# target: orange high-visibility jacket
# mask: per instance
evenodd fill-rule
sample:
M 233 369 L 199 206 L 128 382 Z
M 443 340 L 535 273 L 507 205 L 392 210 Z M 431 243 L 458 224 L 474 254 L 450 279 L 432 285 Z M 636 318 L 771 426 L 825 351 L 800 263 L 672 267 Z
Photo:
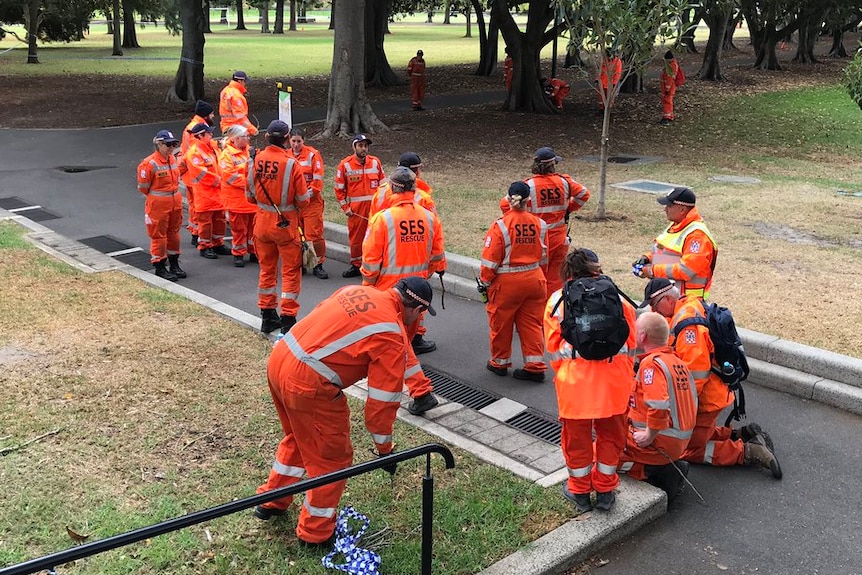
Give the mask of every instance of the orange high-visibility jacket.
M 185 157 L 190 145 L 194 138 L 188 131 L 198 123 L 206 123 L 206 119 L 196 115 L 194 115 L 190 122 L 185 127 L 182 134 L 181 141 L 179 159 L 179 166 L 183 181 L 187 185 L 189 185 L 190 178 L 187 173 L 188 169 L 185 163 Z
M 392 451 L 393 424 L 402 396 L 407 358 L 411 347 L 403 323 L 403 305 L 399 294 L 393 290 L 382 291 L 370 286 L 345 286 L 323 301 L 298 323 L 274 346 L 270 363 L 278 362 L 279 380 L 292 392 L 311 395 L 328 386 L 334 386 L 343 389 L 352 385 L 364 377 L 368 377 L 368 394 L 365 406 L 365 424 L 380 454 Z
M 607 88 L 609 80 L 610 78 L 612 80 L 611 85 L 616 86 L 620 81 L 622 74 L 622 60 L 618 57 L 615 56 L 609 59 L 602 58 L 602 60 L 599 78 L 602 87 Z
M 566 214 L 581 209 L 590 197 L 590 191 L 567 174 L 554 173 L 552 174 L 536 175 L 524 180 L 530 188 L 530 195 L 526 205 L 526 209 L 539 217 L 547 223 L 549 232 L 556 242 L 560 235 L 565 235 L 566 227 L 565 220 Z M 504 196 L 500 202 L 501 211 L 506 212 L 510 209 L 508 199 Z
M 360 164 L 354 154 L 343 159 L 336 168 L 334 192 L 342 210 L 346 212 L 348 209 L 366 218 L 370 212 L 371 201 L 385 175 L 380 160 L 375 156 L 367 155 L 364 164 Z
M 235 213 L 253 213 L 257 211 L 256 207 L 247 201 L 246 196 L 248 165 L 250 158 L 248 149 L 239 149 L 228 143 L 219 155 L 219 164 L 222 177 L 221 186 L 221 197 L 225 210 Z
M 217 211 L 224 209 L 220 196 L 220 175 L 217 154 L 212 145 L 195 138 L 194 137 L 186 154 L 186 163 L 191 184 L 194 188 L 195 200 L 195 208 L 196 212 Z
M 177 191 L 180 177 L 177 161 L 173 154 L 169 154 L 166 160 L 158 151 L 154 152 L 140 163 L 137 170 L 137 188 L 142 194 L 156 196 L 172 196 Z
M 379 188 L 373 195 L 370 214 L 372 216 L 394 205 L 398 195 L 393 193 L 390 183 L 388 179 L 381 182 Z M 414 192 L 414 200 L 421 206 L 437 214 L 436 205 L 431 194 L 431 187 L 425 182 L 418 177 L 416 180 L 416 188 Z
M 683 329 L 677 337 L 674 348 L 679 357 L 686 363 L 694 379 L 698 397 L 698 412 L 709 412 L 721 410 L 734 402 L 734 395 L 720 377 L 710 370 L 713 365 L 714 346 L 709 336 L 708 327 L 703 325 L 693 325 Z M 671 333 L 673 333 L 673 327 L 689 317 L 706 317 L 703 301 L 697 297 L 683 297 L 678 300 L 671 324 Z
M 380 289 L 387 289 L 395 285 L 400 278 L 414 276 L 428 278 L 434 272 L 446 269 L 444 241 L 442 226 L 436 214 L 418 205 L 411 191 L 395 195 L 397 199 L 392 207 L 373 216 L 370 221 L 362 247 L 362 260 L 361 269 L 364 285 L 373 285 Z
M 308 145 L 304 145 L 300 153 L 296 155 L 289 146 L 287 149 L 288 155 L 296 160 L 301 167 L 307 188 L 313 191 L 314 194 L 318 196 L 322 193 L 324 185 L 324 164 L 320 152 L 316 149 Z
M 426 65 L 424 59 L 414 56 L 409 62 L 407 68 L 407 73 L 413 77 L 422 77 L 424 80 Z
M 646 254 L 652 265 L 652 277 L 662 277 L 675 280 L 682 294 L 707 298 L 712 283 L 718 250 L 716 244 L 696 207 L 688 212 L 685 219 L 677 224 L 672 224 L 655 239 L 652 253 Z
M 579 356 L 572 359 L 572 346 L 562 336 L 560 324 L 563 318 L 565 305 L 561 303 L 553 315 L 552 311 L 563 292 L 558 289 L 548 300 L 544 316 L 544 328 L 546 348 L 550 355 L 552 367 L 555 371 L 555 384 L 558 403 L 559 417 L 565 419 L 598 419 L 626 413 L 632 388 L 633 358 L 632 354 L 635 348 L 635 310 L 627 301 L 621 301 L 630 332 L 627 341 L 617 355 L 607 360 L 587 360 Z
M 664 66 L 660 78 L 660 85 L 661 93 L 666 94 L 674 94 L 677 87 L 676 82 L 676 78 L 679 66 L 678 62 L 675 58 L 673 59 L 664 61 Z
M 278 213 L 280 211 L 289 224 L 283 231 L 288 238 L 298 237 L 299 218 L 297 210 L 307 206 L 311 195 L 307 187 L 301 168 L 296 160 L 291 157 L 287 150 L 279 146 L 269 145 L 263 150 L 257 153 L 249 165 L 246 194 L 247 199 L 252 200 L 257 204 L 258 212 L 255 227 L 259 225 L 267 229 L 277 229 L 277 225 L 280 220 Z
M 538 269 L 547 264 L 547 223 L 529 212 L 511 210 L 498 219 L 489 229 L 485 238 L 481 261 L 480 278 L 486 286 L 493 283 L 498 274 L 515 274 Z
M 695 425 L 698 405 L 696 387 L 692 376 L 684 361 L 678 356 L 670 346 L 664 346 L 645 355 L 641 360 L 630 402 L 629 417 L 632 427 L 643 432 L 647 428 L 659 430 L 653 445 L 668 452 L 681 453 L 685 450 Z
M 235 80 L 231 80 L 227 86 L 221 91 L 219 101 L 219 107 L 220 127 L 223 134 L 229 126 L 238 124 L 246 128 L 250 136 L 256 135 L 258 131 L 248 118 L 248 108 L 247 101 L 244 94 L 248 91 L 241 83 Z

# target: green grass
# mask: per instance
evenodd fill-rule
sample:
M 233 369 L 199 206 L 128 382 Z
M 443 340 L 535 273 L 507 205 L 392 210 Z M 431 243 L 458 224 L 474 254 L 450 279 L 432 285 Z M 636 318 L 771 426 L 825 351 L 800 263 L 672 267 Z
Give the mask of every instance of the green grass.
M 26 241 L 23 237 L 24 232 L 24 228 L 12 222 L 4 221 L 0 221 L 0 249 L 33 249 L 33 246 Z

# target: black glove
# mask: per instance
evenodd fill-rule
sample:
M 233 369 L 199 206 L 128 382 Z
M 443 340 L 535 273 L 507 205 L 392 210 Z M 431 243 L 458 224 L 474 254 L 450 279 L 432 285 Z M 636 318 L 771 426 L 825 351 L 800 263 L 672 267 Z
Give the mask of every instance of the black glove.
M 570 219 L 571 212 L 566 211 L 564 218 L 564 223 L 567 224 L 569 223 Z
M 436 273 L 441 279 L 444 276 L 445 272 L 445 270 L 440 270 L 436 271 Z
M 397 463 L 394 462 L 392 463 L 382 467 L 382 469 L 391 475 L 395 474 L 397 470 Z M 389 454 L 378 454 L 378 457 L 382 457 L 386 455 L 390 455 L 391 453 Z
M 646 256 L 642 256 L 632 264 L 633 267 L 638 266 L 643 266 L 649 264 L 650 262 L 649 258 Z

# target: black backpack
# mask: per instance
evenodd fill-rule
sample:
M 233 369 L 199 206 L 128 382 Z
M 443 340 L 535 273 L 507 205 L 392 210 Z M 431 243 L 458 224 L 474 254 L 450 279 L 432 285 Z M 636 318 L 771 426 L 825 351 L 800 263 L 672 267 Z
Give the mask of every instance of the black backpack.
M 735 406 L 728 419 L 726 425 L 733 419 L 739 420 L 745 416 L 745 403 L 742 382 L 747 379 L 750 369 L 741 339 L 736 329 L 734 320 L 730 310 L 715 303 L 708 304 L 704 302 L 705 317 L 694 317 L 683 320 L 674 327 L 674 344 L 682 331 L 691 325 L 702 325 L 708 328 L 710 338 L 714 347 L 714 353 L 712 359 L 711 371 L 719 376 L 722 380 L 735 394 Z
M 563 318 L 560 324 L 563 338 L 572 345 L 573 351 L 585 359 L 592 360 L 606 360 L 616 355 L 624 345 L 630 333 L 620 298 L 621 293 L 611 279 L 606 276 L 598 276 L 567 281 L 560 296 L 552 311 L 553 316 L 561 302 L 564 303 Z

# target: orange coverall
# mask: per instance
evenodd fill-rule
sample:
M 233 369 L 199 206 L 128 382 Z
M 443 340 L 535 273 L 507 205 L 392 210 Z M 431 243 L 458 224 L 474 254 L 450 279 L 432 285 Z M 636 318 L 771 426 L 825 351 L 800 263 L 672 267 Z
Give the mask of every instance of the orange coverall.
M 194 197 L 194 190 L 191 181 L 191 177 L 188 172 L 188 168 L 185 162 L 185 158 L 191 143 L 195 139 L 188 131 L 198 123 L 206 123 L 206 119 L 200 116 L 195 115 L 183 130 L 180 149 L 179 161 L 180 173 L 182 177 L 182 183 L 185 190 L 186 197 L 188 204 L 188 224 L 187 228 L 190 233 L 197 236 L 200 233 L 195 210 Z
M 287 148 L 288 155 L 296 160 L 300 166 L 308 189 L 312 191 L 308 207 L 301 210 L 301 224 L 306 239 L 312 243 L 320 265 L 325 262 L 326 245 L 324 238 L 324 200 L 322 195 L 324 182 L 324 164 L 320 152 L 311 146 L 305 145 L 300 154 L 294 154 L 291 148 Z
M 696 207 L 693 207 L 681 223 L 669 225 L 664 232 L 655 239 L 652 252 L 645 255 L 650 259 L 652 276 L 674 279 L 682 295 L 696 296 L 707 299 L 712 282 L 718 250 Z M 670 240 L 678 235 L 682 241 L 681 247 Z
M 549 298 L 544 315 L 545 342 L 555 374 L 555 383 L 559 415 L 562 425 L 561 445 L 569 474 L 567 489 L 574 494 L 586 494 L 593 490 L 604 494 L 616 488 L 619 482 L 617 471 L 620 458 L 626 443 L 627 426 L 626 413 L 632 386 L 633 359 L 630 353 L 635 349 L 635 310 L 627 301 L 621 301 L 630 331 L 629 338 L 618 354 L 609 360 L 587 360 L 579 356 L 572 359 L 572 346 L 562 337 L 560 325 L 565 306 L 561 303 L 553 315 L 552 310 L 561 296 L 561 291 L 557 291 Z M 593 429 L 595 433 L 595 445 L 593 441 Z
M 426 77 L 425 73 L 426 65 L 424 59 L 418 56 L 414 56 L 409 62 L 407 68 L 407 72 L 410 78 L 412 102 L 414 109 L 421 108 L 425 93 L 426 83 Z
M 194 138 L 186 155 L 186 161 L 191 185 L 194 189 L 195 207 L 199 238 L 198 249 L 202 250 L 224 245 L 224 237 L 226 230 L 226 224 L 224 210 L 220 195 L 220 180 L 218 156 L 211 140 L 210 144 Z
M 687 446 L 694 427 L 697 413 L 697 390 L 693 379 L 686 365 L 669 345 L 648 353 L 641 360 L 630 401 L 628 414 L 630 426 L 625 451 L 622 455 L 620 469 L 636 479 L 645 480 L 644 465 L 665 465 L 669 463 L 668 459 L 656 449 L 661 449 L 673 461 L 679 460 Z M 633 431 L 644 431 L 648 428 L 659 430 L 652 444 L 643 449 L 633 439 Z
M 568 229 L 565 220 L 567 214 L 581 209 L 590 197 L 590 191 L 567 174 L 552 173 L 534 176 L 525 180 L 530 189 L 530 194 L 526 209 L 548 223 L 548 256 L 545 271 L 547 282 L 547 297 L 564 285 L 560 275 L 560 268 L 566 256 L 569 246 Z M 504 197 L 499 204 L 504 213 L 510 209 L 508 200 Z
M 221 189 L 221 199 L 227 213 L 232 235 L 232 255 L 237 256 L 243 256 L 247 253 L 256 254 L 253 237 L 255 215 L 258 209 L 246 199 L 248 164 L 250 160 L 248 149 L 239 149 L 228 143 L 220 154 L 220 168 L 222 176 Z
M 397 195 L 392 192 L 391 186 L 388 180 L 384 180 L 372 197 L 371 212 L 372 216 L 394 205 Z M 424 181 L 417 177 L 415 184 L 414 198 L 416 203 L 434 213 L 437 214 L 436 204 L 433 199 L 431 187 Z
M 225 133 L 228 127 L 232 125 L 239 124 L 247 129 L 250 137 L 256 135 L 258 131 L 248 118 L 248 106 L 245 94 L 247 90 L 243 84 L 235 80 L 231 80 L 227 86 L 221 91 L 219 101 L 219 112 L 221 133 Z
M 347 218 L 350 248 L 350 264 L 359 267 L 362 260 L 362 245 L 368 224 L 371 208 L 371 201 L 385 175 L 380 160 L 370 154 L 366 156 L 364 164 L 360 164 L 354 153 L 340 162 L 336 170 L 334 191 L 341 208 L 346 214 L 349 209 L 353 214 Z
M 145 221 L 147 233 L 151 240 L 150 250 L 152 263 L 166 259 L 168 255 L 180 255 L 180 231 L 182 224 L 182 200 L 178 190 L 180 176 L 177 160 L 172 153 L 165 159 L 158 151 L 154 152 L 140 163 L 137 170 L 137 189 L 146 196 L 145 209 Z
M 310 196 L 301 168 L 285 149 L 278 146 L 270 145 L 256 154 L 249 166 L 246 197 L 257 204 L 258 211 L 255 218 L 254 241 L 259 263 L 258 305 L 259 309 L 277 309 L 279 301 L 277 293 L 279 258 L 281 261 L 281 290 L 280 315 L 296 317 L 300 308 L 298 299 L 301 288 L 301 271 L 302 261 L 298 211 L 307 206 Z M 288 223 L 284 228 L 277 227 L 280 220 L 276 206 Z
M 311 478 L 348 467 L 353 463 L 353 449 L 350 437 L 350 411 L 343 389 L 368 376 L 368 393 L 364 411 L 365 425 L 379 454 L 389 454 L 393 448 L 393 425 L 401 400 L 406 367 L 405 360 L 412 351 L 403 326 L 403 305 L 399 294 L 393 290 L 382 291 L 367 286 L 347 286 L 335 292 L 295 325 L 274 347 L 268 363 L 267 376 L 272 396 L 284 433 L 267 481 L 256 490 L 260 493 L 296 483 L 305 475 Z M 337 508 L 347 481 L 341 481 L 307 491 L 300 513 L 296 534 L 302 540 L 313 543 L 325 541 L 334 533 Z M 291 496 L 263 505 L 270 508 L 285 509 L 293 502 Z
M 622 73 L 622 62 L 619 57 L 615 56 L 608 59 L 603 59 L 598 80 L 600 84 L 605 97 L 610 101 L 614 94 L 621 79 Z M 603 110 L 605 106 L 602 94 L 598 94 L 599 108 Z M 609 80 L 610 80 L 611 92 L 608 93 Z
M 526 211 L 510 210 L 492 224 L 486 235 L 481 260 L 480 279 L 487 287 L 488 302 L 486 308 L 489 320 L 491 363 L 495 367 L 506 368 L 511 366 L 513 328 L 518 330 L 525 371 L 543 373 L 548 369 L 544 361 L 544 344 L 542 334 L 542 315 L 546 300 L 546 282 L 542 268 L 547 262 L 547 223 Z
M 674 120 L 674 96 L 677 89 L 676 78 L 679 66 L 676 58 L 664 61 L 665 65 L 660 76 L 660 88 L 663 118 L 670 120 Z
M 557 78 L 548 79 L 549 95 L 557 109 L 562 110 L 563 106 L 563 102 L 570 92 L 570 85 L 564 81 Z
M 687 365 L 694 379 L 698 396 L 698 406 L 696 422 L 689 444 L 682 458 L 692 463 L 702 463 L 718 466 L 728 466 L 742 464 L 744 460 L 744 443 L 742 439 L 730 440 L 732 428 L 715 424 L 722 410 L 733 403 L 734 395 L 720 377 L 711 371 L 714 349 L 707 326 L 693 325 L 682 330 L 676 340 L 675 347 L 676 353 Z M 674 326 L 688 317 L 706 317 L 702 299 L 694 297 L 683 297 L 677 303 L 671 325 L 671 333 Z
M 504 61 L 504 80 L 506 88 L 507 93 L 511 91 L 511 86 L 513 74 L 513 60 L 511 56 L 507 55 Z

